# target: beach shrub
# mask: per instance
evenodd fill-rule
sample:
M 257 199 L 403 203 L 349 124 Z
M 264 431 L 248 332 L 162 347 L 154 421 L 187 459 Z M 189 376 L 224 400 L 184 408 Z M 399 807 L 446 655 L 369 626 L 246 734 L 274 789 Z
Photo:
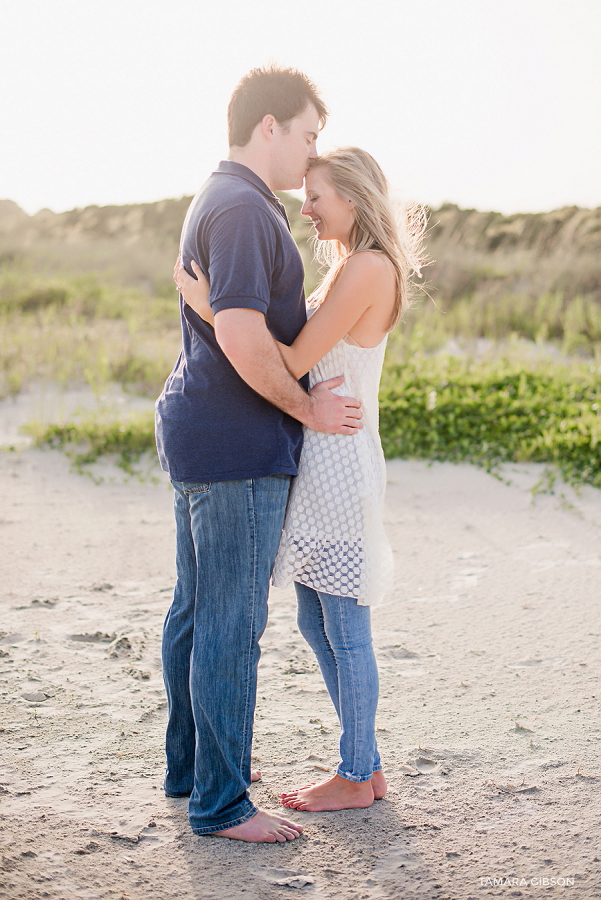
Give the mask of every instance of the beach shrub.
M 585 482 L 601 488 L 601 367 L 540 364 L 529 370 L 503 361 L 482 363 L 450 358 L 434 359 L 416 355 L 405 364 L 390 367 L 385 374 L 380 399 L 380 429 L 385 456 L 477 463 L 490 470 L 502 462 L 550 462 L 569 483 Z
M 76 468 L 80 472 L 103 457 L 109 455 L 113 455 L 118 466 L 130 475 L 138 474 L 135 467 L 145 453 L 155 450 L 154 423 L 152 414 L 139 414 L 123 420 L 111 421 L 103 417 L 86 419 L 81 421 L 62 424 L 39 425 L 33 424 L 24 427 L 23 431 L 31 436 L 36 446 L 46 446 L 65 450 Z

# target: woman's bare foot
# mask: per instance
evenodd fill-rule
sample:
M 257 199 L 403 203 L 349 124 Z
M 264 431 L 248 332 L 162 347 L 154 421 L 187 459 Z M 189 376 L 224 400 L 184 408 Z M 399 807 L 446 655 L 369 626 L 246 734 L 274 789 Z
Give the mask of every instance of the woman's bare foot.
M 305 785 L 300 788 L 293 789 L 293 791 L 289 792 L 284 792 L 280 794 L 281 799 L 296 797 L 299 791 L 308 789 L 309 788 L 315 786 L 316 782 L 311 782 Z
M 263 810 L 259 810 L 252 818 L 240 825 L 212 833 L 211 836 L 222 837 L 250 842 L 266 842 L 270 843 L 291 841 L 300 836 L 303 830 L 301 826 L 275 815 L 269 814 Z
M 383 799 L 387 791 L 387 783 L 382 770 L 374 771 L 371 781 L 375 799 L 378 800 Z
M 387 791 L 387 783 L 384 774 L 382 770 L 374 772 L 370 783 L 372 787 L 375 800 L 383 799 Z M 306 784 L 302 787 L 291 792 L 280 794 L 283 804 L 288 805 L 285 801 L 288 799 L 297 798 L 299 791 L 304 791 L 311 787 L 315 786 L 314 782 Z
M 365 808 L 371 806 L 374 801 L 374 792 L 371 780 L 358 783 L 349 781 L 335 774 L 331 779 L 319 784 L 310 785 L 290 793 L 281 795 L 281 801 L 284 806 L 302 811 L 322 811 L 358 808 Z

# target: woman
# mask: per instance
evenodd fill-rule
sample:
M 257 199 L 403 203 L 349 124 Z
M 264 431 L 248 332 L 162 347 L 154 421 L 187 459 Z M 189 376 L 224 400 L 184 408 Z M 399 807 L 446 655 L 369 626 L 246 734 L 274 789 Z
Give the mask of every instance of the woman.
M 391 586 L 392 554 L 381 523 L 386 471 L 378 431 L 378 388 L 388 332 L 396 326 L 407 303 L 411 271 L 419 273 L 425 218 L 421 209 L 409 215 L 403 229 L 397 225 L 384 174 L 372 156 L 356 147 L 332 151 L 312 161 L 305 181 L 306 199 L 301 212 L 311 218 L 316 232 L 318 256 L 330 265 L 326 277 L 308 301 L 309 320 L 291 346 L 278 345 L 288 368 L 297 378 L 309 371 L 311 385 L 342 374 L 346 382 L 336 390 L 362 401 L 363 428 L 354 436 L 323 434 L 306 429 L 298 475 L 291 490 L 283 532 L 273 574 L 273 584 L 282 587 L 294 581 L 298 602 L 298 627 L 315 654 L 342 728 L 340 743 L 341 761 L 334 776 L 321 784 L 311 784 L 280 796 L 285 807 L 313 811 L 368 807 L 387 792 L 375 738 L 375 718 L 378 696 L 378 673 L 371 640 L 369 604 L 378 600 Z M 179 262 L 173 275 L 186 301 L 206 322 L 214 321 L 208 301 L 208 284 L 199 267 L 192 263 L 199 280 L 191 279 Z

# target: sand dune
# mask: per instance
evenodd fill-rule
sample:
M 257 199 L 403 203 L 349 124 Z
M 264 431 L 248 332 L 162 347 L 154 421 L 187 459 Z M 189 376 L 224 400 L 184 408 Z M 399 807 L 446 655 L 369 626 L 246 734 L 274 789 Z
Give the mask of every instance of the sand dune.
M 165 703 L 160 670 L 160 630 L 174 580 L 171 493 L 165 482 L 126 482 L 107 464 L 102 485 L 69 472 L 68 463 L 59 453 L 27 450 L 0 455 L 2 561 L 1 688 L 3 696 L 0 834 L 3 850 L 0 898 L 102 899 L 283 898 L 297 893 L 320 898 L 459 898 L 529 895 L 558 879 L 567 896 L 596 897 L 600 889 L 599 817 L 601 813 L 600 696 L 601 494 L 591 489 L 532 497 L 531 489 L 541 475 L 538 467 L 507 467 L 503 482 L 473 467 L 395 461 L 388 464 L 387 526 L 397 555 L 395 594 L 374 611 L 373 622 L 381 679 L 378 736 L 391 792 L 368 810 L 297 815 L 306 829 L 303 838 L 283 846 L 253 846 L 191 835 L 184 801 L 165 800 L 161 789 Z M 264 780 L 251 788 L 259 804 L 276 809 L 278 792 L 331 772 L 337 761 L 338 726 L 313 659 L 296 630 L 292 591 L 272 591 L 269 625 L 264 636 L 254 752 Z

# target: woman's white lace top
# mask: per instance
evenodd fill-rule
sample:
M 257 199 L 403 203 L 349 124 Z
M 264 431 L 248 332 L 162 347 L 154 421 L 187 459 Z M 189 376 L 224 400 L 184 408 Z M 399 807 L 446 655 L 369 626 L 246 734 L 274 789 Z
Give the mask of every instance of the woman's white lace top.
M 392 587 L 392 553 L 382 525 L 382 510 L 386 479 L 385 463 L 378 432 L 378 390 L 386 343 L 386 338 L 375 348 L 359 348 L 348 336 L 331 349 L 309 373 L 311 385 L 342 374 L 345 380 L 335 393 L 356 398 L 362 402 L 363 429 L 354 435 L 328 435 L 304 428 L 304 441 L 298 475 L 293 481 L 282 535 L 273 573 L 273 584 L 282 587 L 296 581 L 328 594 L 355 598 L 360 605 L 375 603 Z

